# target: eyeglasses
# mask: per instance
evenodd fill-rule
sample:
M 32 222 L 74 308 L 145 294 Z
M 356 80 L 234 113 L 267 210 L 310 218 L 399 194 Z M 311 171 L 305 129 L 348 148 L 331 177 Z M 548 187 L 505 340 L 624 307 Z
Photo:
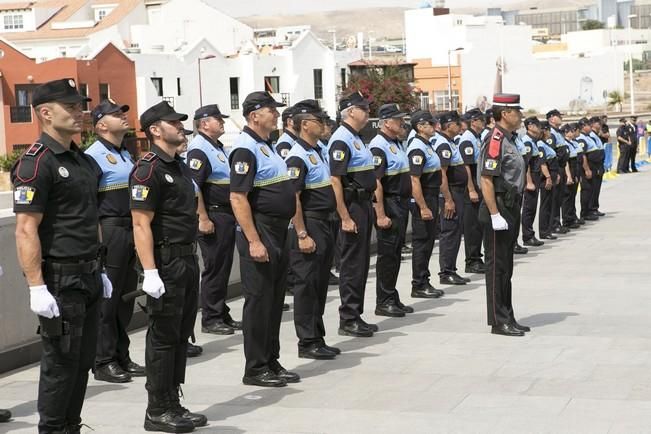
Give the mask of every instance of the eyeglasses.
M 370 112 L 370 108 L 369 107 L 355 106 L 354 107 L 366 113 L 369 113 Z
M 307 121 L 312 121 L 317 123 L 321 125 L 323 125 L 325 124 L 325 120 L 316 118 L 310 118 L 306 119 L 303 120 Z

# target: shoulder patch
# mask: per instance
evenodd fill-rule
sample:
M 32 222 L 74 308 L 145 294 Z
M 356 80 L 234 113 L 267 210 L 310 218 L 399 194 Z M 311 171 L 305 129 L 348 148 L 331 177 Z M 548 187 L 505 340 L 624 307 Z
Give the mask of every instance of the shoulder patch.
M 289 153 L 289 149 L 281 149 L 280 154 L 280 155 L 282 158 L 286 158 Z M 264 153 L 265 153 L 264 149 L 263 152 Z
M 289 168 L 288 169 L 288 175 L 290 179 L 298 179 L 298 178 L 300 174 L 300 168 L 296 167 L 291 167 Z
M 488 155 L 489 157 L 494 158 L 499 157 L 501 148 L 501 143 L 504 137 L 501 131 L 495 128 L 492 133 L 490 143 L 489 142 Z
M 143 156 L 142 159 L 143 161 L 150 162 L 156 159 L 157 157 L 157 155 L 156 154 L 152 152 L 149 152 Z
M 382 157 L 377 155 L 373 156 L 373 162 L 374 166 L 380 166 L 382 163 Z
M 423 157 L 419 155 L 414 155 L 412 158 L 412 163 L 415 165 L 422 165 L 423 161 Z
M 333 153 L 333 159 L 336 161 L 343 161 L 345 157 L 345 152 L 341 150 L 335 150 Z
M 494 170 L 497 168 L 498 164 L 496 160 L 494 159 L 487 159 L 485 162 L 484 167 L 489 170 Z
M 465 155 L 473 155 L 474 153 L 474 148 L 471 146 L 469 146 L 464 149 Z
M 190 161 L 189 167 L 194 170 L 199 170 L 202 166 L 203 164 L 201 160 L 192 158 Z
M 248 173 L 249 169 L 249 163 L 245 162 L 235 162 L 233 166 L 235 173 L 239 175 L 245 175 Z
M 451 158 L 451 151 L 449 150 L 442 150 L 442 154 L 443 158 L 447 158 L 445 159 Z
M 132 200 L 137 201 L 146 201 L 149 191 L 149 187 L 142 185 L 133 185 L 131 191 L 131 196 Z
M 45 155 L 48 148 L 39 143 L 35 143 L 18 161 L 15 166 L 16 168 L 15 172 L 17 179 L 23 182 L 31 182 L 37 177 L 41 158 Z
M 35 188 L 27 186 L 18 186 L 14 191 L 14 203 L 18 205 L 31 205 L 32 201 L 33 201 L 36 190 Z
M 144 182 L 150 179 L 152 175 L 155 166 L 156 158 L 155 154 L 151 153 L 155 157 L 148 160 L 144 159 L 150 154 L 148 154 L 136 163 L 136 166 L 132 174 L 133 178 L 140 182 Z

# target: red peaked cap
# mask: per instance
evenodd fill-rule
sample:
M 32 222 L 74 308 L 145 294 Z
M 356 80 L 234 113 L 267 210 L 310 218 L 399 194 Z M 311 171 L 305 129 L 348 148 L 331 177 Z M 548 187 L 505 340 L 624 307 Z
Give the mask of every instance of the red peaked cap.
M 493 106 L 501 106 L 522 109 L 520 105 L 520 94 L 513 94 L 497 93 L 499 94 L 494 94 L 493 99 Z

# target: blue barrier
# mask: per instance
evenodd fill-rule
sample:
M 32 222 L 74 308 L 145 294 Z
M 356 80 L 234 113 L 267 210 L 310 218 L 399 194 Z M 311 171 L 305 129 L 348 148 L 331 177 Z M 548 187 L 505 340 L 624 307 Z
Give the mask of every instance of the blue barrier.
M 612 169 L 613 159 L 613 145 L 610 143 L 606 143 L 605 146 L 604 150 L 605 154 L 604 167 L 606 171 L 610 171 Z
M 649 137 L 647 139 L 647 156 L 650 156 L 651 158 L 651 135 L 649 135 Z

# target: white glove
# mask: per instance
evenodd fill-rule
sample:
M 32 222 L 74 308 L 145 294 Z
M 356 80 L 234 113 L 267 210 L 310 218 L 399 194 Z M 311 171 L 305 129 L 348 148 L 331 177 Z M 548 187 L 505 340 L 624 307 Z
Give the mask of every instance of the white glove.
M 508 225 L 507 221 L 503 218 L 499 212 L 497 214 L 493 215 L 491 215 L 492 227 L 494 231 L 508 230 Z
M 143 291 L 153 298 L 158 299 L 165 293 L 165 289 L 164 284 L 159 275 L 157 269 L 150 270 L 144 270 L 144 278 L 142 286 Z
M 48 290 L 46 285 L 41 285 L 37 286 L 30 286 L 30 309 L 36 314 L 51 319 L 51 318 L 60 316 L 59 308 L 56 301 L 52 295 Z
M 102 272 L 101 275 L 103 286 L 103 297 L 106 299 L 112 298 L 111 297 L 113 291 L 113 287 L 112 284 L 110 280 L 105 272 Z

